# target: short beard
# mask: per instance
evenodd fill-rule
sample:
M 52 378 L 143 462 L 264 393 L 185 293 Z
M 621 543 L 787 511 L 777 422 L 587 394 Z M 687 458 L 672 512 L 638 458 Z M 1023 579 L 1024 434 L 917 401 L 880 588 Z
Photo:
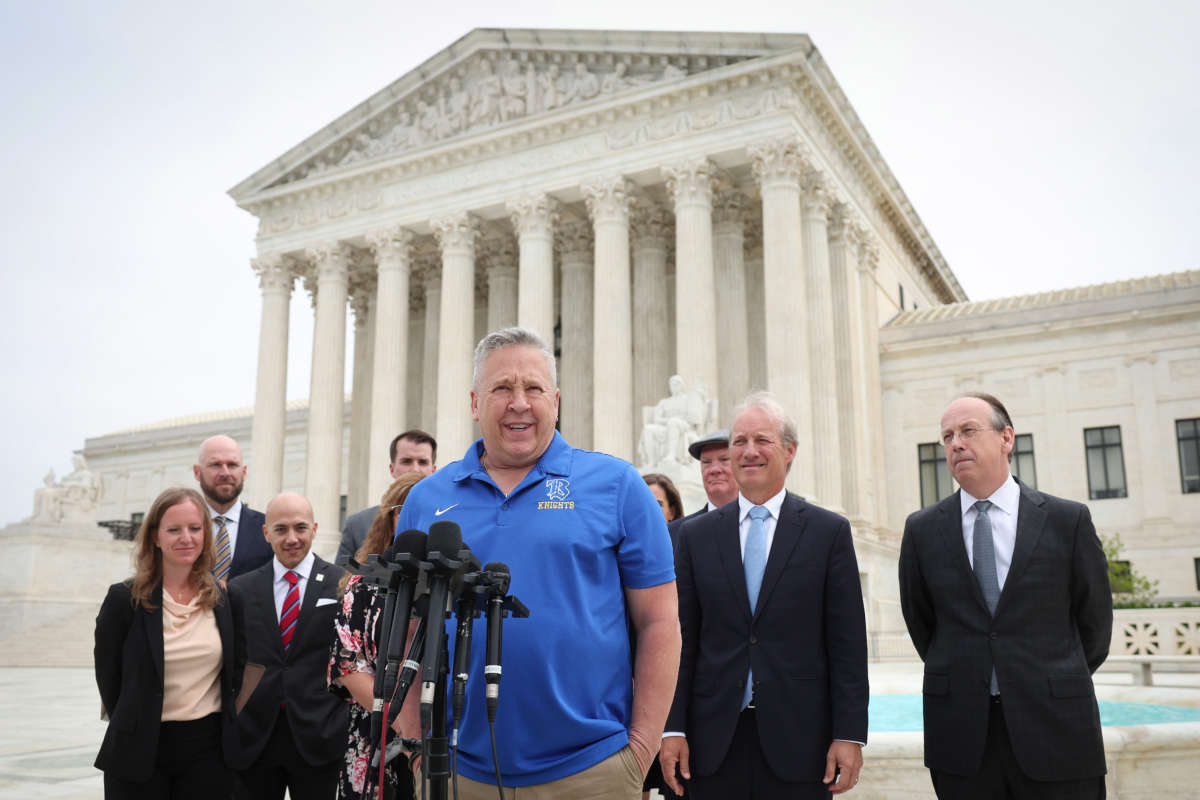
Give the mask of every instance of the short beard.
M 199 482 L 203 493 L 208 500 L 212 503 L 218 505 L 232 504 L 240 495 L 243 489 L 244 484 L 244 480 L 239 481 L 231 486 L 227 485 L 223 485 L 219 487 L 207 484 L 202 478 Z M 217 491 L 226 492 L 231 492 L 228 497 L 222 497 Z

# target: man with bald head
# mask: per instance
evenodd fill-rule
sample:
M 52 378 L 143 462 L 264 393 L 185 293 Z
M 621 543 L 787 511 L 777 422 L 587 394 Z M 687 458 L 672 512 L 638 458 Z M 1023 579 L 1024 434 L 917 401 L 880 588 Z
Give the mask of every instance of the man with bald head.
M 229 582 L 229 593 L 234 620 L 237 671 L 241 673 L 247 663 L 261 665 L 266 669 L 237 720 L 231 765 L 240 775 L 235 794 L 240 798 L 283 800 L 285 789 L 293 800 L 332 798 L 336 792 L 339 767 L 346 750 L 349 705 L 327 690 L 326 675 L 330 648 L 335 636 L 334 619 L 340 598 L 337 586 L 345 571 L 310 552 L 317 528 L 310 502 L 299 493 L 284 492 L 267 505 L 263 537 L 274 557 L 266 564 Z
M 215 551 L 214 574 L 218 579 L 226 581 L 264 565 L 271 557 L 271 548 L 257 533 L 265 522 L 262 513 L 249 508 L 240 498 L 247 470 L 243 462 L 241 450 L 236 441 L 229 436 L 219 435 L 206 439 L 201 445 L 193 472 L 204 496 L 212 519 Z M 246 531 L 249 535 L 239 536 L 240 531 Z

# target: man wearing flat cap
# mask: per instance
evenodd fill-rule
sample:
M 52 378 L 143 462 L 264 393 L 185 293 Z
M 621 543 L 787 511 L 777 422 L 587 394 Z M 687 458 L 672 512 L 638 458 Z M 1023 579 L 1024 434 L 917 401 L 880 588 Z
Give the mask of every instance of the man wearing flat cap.
M 678 532 L 684 522 L 734 501 L 737 497 L 738 489 L 734 479 L 729 457 L 729 444 L 730 430 L 722 428 L 711 432 L 691 443 L 688 447 L 689 454 L 700 463 L 702 480 L 707 499 L 707 504 L 691 514 L 668 523 L 668 529 L 674 545 Z

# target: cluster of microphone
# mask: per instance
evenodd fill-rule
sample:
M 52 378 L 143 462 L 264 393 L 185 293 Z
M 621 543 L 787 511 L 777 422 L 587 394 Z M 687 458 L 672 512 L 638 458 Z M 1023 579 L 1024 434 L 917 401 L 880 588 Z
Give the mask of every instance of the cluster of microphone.
M 508 565 L 496 561 L 483 566 L 463 541 L 460 527 L 452 521 L 434 522 L 427 534 L 415 529 L 399 533 L 384 554 L 369 556 L 365 565 L 350 559 L 344 566 L 384 594 L 384 606 L 379 630 L 371 725 L 371 746 L 378 748 L 419 674 L 420 678 L 420 714 L 429 776 L 445 774 L 449 762 L 444 739 L 438 736 L 445 728 L 445 677 L 450 670 L 446 645 L 445 624 L 452 612 L 457 618 L 451 706 L 454 724 L 454 744 L 465 704 L 475 617 L 486 615 L 487 627 L 484 675 L 486 712 L 489 724 L 495 722 L 501 674 L 502 624 L 503 616 L 526 617 L 530 614 L 517 598 L 508 595 L 510 576 Z M 411 618 L 418 621 L 407 654 L 403 653 Z M 385 763 L 401 750 L 399 740 L 383 754 Z M 377 766 L 380 755 L 377 748 L 372 766 Z

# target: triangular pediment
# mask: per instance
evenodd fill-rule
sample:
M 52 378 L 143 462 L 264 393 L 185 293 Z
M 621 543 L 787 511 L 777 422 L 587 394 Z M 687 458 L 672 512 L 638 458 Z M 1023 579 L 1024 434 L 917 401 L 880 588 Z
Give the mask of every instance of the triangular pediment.
M 385 88 L 229 191 L 240 202 L 261 191 L 354 169 L 364 164 L 430 148 L 453 139 L 592 104 L 660 84 L 684 81 L 699 73 L 751 59 L 812 46 L 806 35 L 601 31 L 476 29 Z

